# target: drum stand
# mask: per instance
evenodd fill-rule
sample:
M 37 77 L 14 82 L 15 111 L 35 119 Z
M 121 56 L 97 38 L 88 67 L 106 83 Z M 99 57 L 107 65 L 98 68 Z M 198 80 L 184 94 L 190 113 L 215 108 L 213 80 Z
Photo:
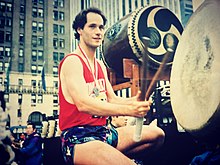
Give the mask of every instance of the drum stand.
M 123 77 L 131 80 L 128 81 L 123 83 L 117 84 L 116 83 L 116 76 L 115 72 L 111 69 L 107 69 L 110 82 L 113 87 L 114 92 L 115 91 L 127 88 L 131 88 L 131 96 L 135 96 L 139 88 L 140 76 L 140 67 L 137 62 L 132 59 L 123 59 Z M 166 69 L 164 73 L 163 71 L 163 74 L 159 76 L 157 80 L 160 81 L 169 81 L 170 79 L 170 73 L 171 69 Z M 156 70 L 149 70 L 149 71 L 147 74 L 147 80 L 151 81 L 153 78 L 156 72 Z
M 135 96 L 137 93 L 139 89 L 140 85 L 140 66 L 137 62 L 132 59 L 123 59 L 123 77 L 129 80 L 127 81 L 122 83 L 116 84 L 117 81 L 116 74 L 112 69 L 108 69 L 108 75 L 109 79 L 114 91 L 123 90 L 121 89 L 131 88 L 131 96 Z M 155 104 L 152 109 L 152 110 L 148 112 L 148 116 L 146 119 L 145 124 L 149 124 L 153 119 L 157 118 L 158 120 L 158 126 L 165 127 L 166 127 L 172 122 L 176 120 L 175 119 L 170 106 L 169 113 L 167 110 L 169 107 L 167 108 L 167 105 L 163 105 L 161 101 L 163 99 L 160 93 L 158 95 L 158 88 L 157 90 L 155 85 L 154 99 L 155 97 Z M 166 68 L 162 74 L 158 77 L 156 81 L 169 81 L 170 79 L 171 68 Z M 150 70 L 147 74 L 147 79 L 149 82 L 152 81 L 157 70 L 148 69 Z M 164 119 L 169 122 L 164 123 Z M 167 120 L 167 119 L 171 119 L 172 120 Z M 177 127 L 173 128 L 176 129 L 176 128 Z M 174 125 L 176 124 L 175 122 Z

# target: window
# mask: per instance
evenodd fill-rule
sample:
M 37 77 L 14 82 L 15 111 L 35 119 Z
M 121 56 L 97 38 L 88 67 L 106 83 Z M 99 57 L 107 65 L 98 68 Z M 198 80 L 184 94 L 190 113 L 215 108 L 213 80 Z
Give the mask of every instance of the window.
M 36 125 L 41 125 L 42 123 L 43 117 L 41 113 L 39 112 L 33 112 L 33 114 L 32 112 L 28 118 L 28 122 L 32 122 Z
M 60 53 L 60 61 L 64 58 L 65 54 L 64 53 Z
M 0 71 L 3 71 L 3 63 L 4 62 L 0 61 Z M 1 82 L 2 82 L 2 77 L 0 77 Z M 1 84 L 2 84 L 3 83 L 1 83 Z
M 12 21 L 11 18 L 6 18 L 6 24 L 5 25 L 9 27 L 13 26 L 12 25 Z
M 179 10 L 178 6 L 179 7 L 176 1 L 174 1 L 174 10 L 177 15 L 178 15 Z
M 39 22 L 38 25 L 38 29 L 39 31 L 43 31 L 44 29 L 44 24 L 41 22 Z
M 43 14 L 43 9 L 38 9 L 38 16 L 41 18 L 43 18 L 44 12 Z
M 18 66 L 18 72 L 24 72 L 24 64 L 23 63 L 19 63 Z
M 43 95 L 42 94 L 38 94 L 37 103 L 43 103 Z
M 24 50 L 20 48 L 19 51 L 19 57 L 23 57 L 24 55 Z
M 58 60 L 58 52 L 53 52 L 53 58 L 54 62 L 57 62 Z
M 17 117 L 22 117 L 22 112 L 20 108 L 17 110 Z
M 24 14 L 25 10 L 24 5 L 21 5 L 20 8 L 20 13 Z
M 36 94 L 32 93 L 31 96 L 31 102 L 32 104 L 36 104 Z
M 65 27 L 62 25 L 60 25 L 59 32 L 60 34 L 64 34 L 65 32 Z
M 58 89 L 58 81 L 54 81 L 53 83 L 53 87 L 57 89 Z
M 24 25 L 24 20 L 22 19 L 20 19 L 20 27 L 22 27 L 23 29 Z
M 57 66 L 53 66 L 53 74 L 56 75 L 58 74 L 58 67 Z
M 6 18 L 2 17 L 0 19 L 0 26 L 2 29 L 5 25 L 5 19 Z
M 38 0 L 33 0 L 31 1 L 35 4 L 37 4 Z
M 4 55 L 4 47 L 0 47 L 0 57 L 3 57 Z
M 59 39 L 55 38 L 53 40 L 53 47 L 56 48 L 58 47 L 58 40 Z
M 58 19 L 58 11 L 53 11 L 53 18 L 56 22 Z
M 6 71 L 9 66 L 9 62 L 5 62 L 4 67 Z
M 5 101 L 8 102 L 9 102 L 9 94 L 6 94 L 5 92 L 4 97 Z
M 35 73 L 37 73 L 37 69 L 36 65 L 32 64 L 31 68 L 31 72 L 34 74 Z
M 65 40 L 64 39 L 60 39 L 59 43 L 60 45 L 59 44 L 60 48 L 65 48 Z
M 63 21 L 64 19 L 64 12 L 59 12 L 59 19 Z
M 10 42 L 11 40 L 11 32 L 6 32 L 6 39 L 5 37 L 6 42 Z
M 42 65 L 38 65 L 38 73 L 40 74 L 42 72 L 43 66 Z
M 58 0 L 53 0 L 53 5 L 56 9 L 58 6 Z
M 58 104 L 58 96 L 57 95 L 53 95 L 53 102 L 54 104 Z
M 4 84 L 3 83 L 3 79 L 4 78 L 0 77 L 0 85 Z M 0 62 L 0 66 L 3 66 L 1 64 Z
M 37 36 L 32 36 L 32 45 L 33 47 L 37 47 Z
M 37 51 L 36 50 L 32 50 L 32 61 L 36 61 L 37 59 Z
M 21 86 L 23 85 L 23 79 L 18 79 L 18 85 Z
M 37 17 L 37 8 L 33 7 L 32 11 L 32 15 L 33 17 Z
M 11 40 L 11 32 L 6 32 L 5 38 L 6 42 L 10 42 Z
M 0 43 L 4 43 L 4 31 L 0 31 Z
M 57 24 L 53 24 L 53 31 L 54 33 L 58 33 L 58 25 Z
M 19 37 L 19 41 L 20 43 L 24 43 L 24 34 L 22 33 L 20 33 Z
M 37 1 L 41 4 L 43 4 L 44 0 L 39 0 Z
M 188 8 L 193 8 L 192 4 L 186 4 L 184 5 Z
M 174 1 L 170 0 L 169 1 L 169 10 L 173 11 L 173 4 L 172 6 L 173 3 L 172 2 Z
M 0 11 L 5 12 L 6 6 L 7 5 L 3 2 L 0 2 Z
M 40 36 L 38 38 L 38 46 L 43 46 L 43 38 L 44 37 Z
M 18 94 L 18 102 L 20 106 L 22 103 L 22 96 L 23 98 L 22 94 Z
M 32 23 L 32 30 L 37 31 L 37 23 L 38 22 L 34 21 Z
M 6 10 L 8 12 L 12 12 L 12 4 L 11 3 L 7 3 Z
M 59 0 L 59 7 L 64 7 L 64 0 Z
M 53 110 L 53 116 L 58 116 L 58 110 Z
M 164 1 L 164 5 L 162 6 L 167 7 L 167 1 Z
M 43 60 L 44 59 L 43 52 L 44 51 L 38 51 L 38 60 Z
M 5 50 L 5 56 L 10 56 L 11 52 L 11 48 L 10 47 L 6 47 Z
M 36 88 L 36 80 L 31 80 L 31 86 L 35 88 Z

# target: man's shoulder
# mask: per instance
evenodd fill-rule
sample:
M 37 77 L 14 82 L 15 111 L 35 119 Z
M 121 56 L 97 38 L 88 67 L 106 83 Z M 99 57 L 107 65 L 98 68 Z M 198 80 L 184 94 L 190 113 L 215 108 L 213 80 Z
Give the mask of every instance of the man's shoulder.
M 36 139 L 41 139 L 41 137 L 39 133 L 35 133 L 34 135 L 33 133 L 32 140 L 33 138 Z
M 69 64 L 71 68 L 77 66 L 78 68 L 79 63 L 81 66 L 81 62 L 80 57 L 78 54 L 67 54 L 64 58 L 62 64 L 62 65 L 66 65 L 69 66 Z

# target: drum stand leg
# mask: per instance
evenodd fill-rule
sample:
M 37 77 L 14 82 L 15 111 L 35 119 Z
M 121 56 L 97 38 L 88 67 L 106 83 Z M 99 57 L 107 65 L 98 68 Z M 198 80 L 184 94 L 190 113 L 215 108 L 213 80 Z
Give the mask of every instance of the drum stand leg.
M 112 86 L 114 91 L 123 90 L 121 89 L 131 88 L 131 96 L 135 96 L 137 93 L 139 89 L 139 66 L 134 60 L 130 59 L 123 59 L 123 71 L 124 69 L 123 77 L 129 79 L 129 81 L 123 83 L 117 84 L 116 83 L 116 76 L 115 72 L 111 69 L 107 69 L 108 75 L 109 80 Z

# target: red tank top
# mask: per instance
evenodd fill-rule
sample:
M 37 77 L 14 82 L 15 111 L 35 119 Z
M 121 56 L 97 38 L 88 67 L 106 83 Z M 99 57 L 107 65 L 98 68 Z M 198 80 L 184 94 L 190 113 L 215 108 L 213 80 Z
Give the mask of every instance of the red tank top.
M 60 71 L 63 63 L 66 58 L 70 56 L 77 56 L 80 60 L 82 64 L 83 68 L 83 75 L 86 82 L 87 83 L 88 93 L 90 96 L 94 95 L 92 92 L 95 85 L 93 76 L 92 76 L 91 72 L 81 57 L 76 54 L 70 54 L 66 56 L 65 57 L 60 63 L 58 71 L 59 79 L 59 90 L 58 94 L 59 98 L 59 104 L 60 108 L 59 117 L 59 126 L 62 131 L 69 128 L 76 126 L 88 125 L 95 126 L 105 125 L 106 123 L 106 117 L 101 117 L 93 116 L 89 114 L 81 112 L 78 111 L 78 109 L 75 104 L 72 104 L 67 101 L 64 97 L 62 90 L 60 78 Z M 98 84 L 100 89 L 100 93 L 97 98 L 101 100 L 105 100 L 107 99 L 106 92 L 106 83 L 103 71 L 99 63 L 97 61 L 98 71 L 98 80 L 96 84 L 97 86 Z

